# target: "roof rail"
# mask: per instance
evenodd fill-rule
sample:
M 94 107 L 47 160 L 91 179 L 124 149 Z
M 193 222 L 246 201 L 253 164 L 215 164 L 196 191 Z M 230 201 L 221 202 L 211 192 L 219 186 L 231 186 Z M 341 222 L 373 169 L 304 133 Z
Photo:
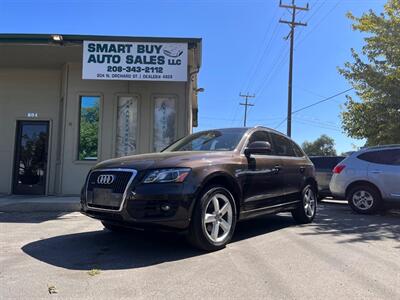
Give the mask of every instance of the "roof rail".
M 400 144 L 390 144 L 386 145 L 379 145 L 368 147 L 362 148 L 361 150 L 377 149 L 381 149 L 392 148 L 400 147 Z

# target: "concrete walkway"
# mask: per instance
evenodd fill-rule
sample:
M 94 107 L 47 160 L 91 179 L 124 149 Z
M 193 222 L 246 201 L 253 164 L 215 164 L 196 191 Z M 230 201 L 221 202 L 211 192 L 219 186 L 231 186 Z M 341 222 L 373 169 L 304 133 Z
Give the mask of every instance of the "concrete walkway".
M 78 196 L 71 196 L 67 197 L 59 196 L 31 196 L 9 195 L 0 195 L 0 212 L 70 212 L 79 211 L 80 207 L 80 200 Z

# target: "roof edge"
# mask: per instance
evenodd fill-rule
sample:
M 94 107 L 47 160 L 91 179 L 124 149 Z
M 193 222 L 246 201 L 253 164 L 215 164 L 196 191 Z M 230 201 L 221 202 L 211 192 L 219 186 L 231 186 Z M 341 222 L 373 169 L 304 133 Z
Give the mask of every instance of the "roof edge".
M 202 38 L 171 37 L 156 37 L 134 36 L 124 36 L 92 35 L 87 35 L 65 34 L 60 33 L 44 34 L 24 34 L 4 33 L 0 33 L 0 42 L 28 43 L 34 43 L 53 42 L 52 35 L 61 35 L 63 38 L 63 42 L 72 42 L 79 43 L 85 40 L 108 41 L 120 41 L 122 40 L 127 41 L 138 42 L 142 41 L 157 42 L 177 42 L 198 43 L 202 43 Z

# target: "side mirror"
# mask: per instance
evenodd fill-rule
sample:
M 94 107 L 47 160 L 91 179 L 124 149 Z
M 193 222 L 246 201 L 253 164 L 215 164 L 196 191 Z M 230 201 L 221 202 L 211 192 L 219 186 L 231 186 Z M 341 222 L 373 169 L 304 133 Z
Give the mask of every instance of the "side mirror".
M 252 154 L 270 154 L 272 150 L 271 145 L 269 142 L 263 141 L 254 141 L 256 142 L 252 142 L 249 146 L 245 148 L 244 152 L 245 156 L 249 157 Z

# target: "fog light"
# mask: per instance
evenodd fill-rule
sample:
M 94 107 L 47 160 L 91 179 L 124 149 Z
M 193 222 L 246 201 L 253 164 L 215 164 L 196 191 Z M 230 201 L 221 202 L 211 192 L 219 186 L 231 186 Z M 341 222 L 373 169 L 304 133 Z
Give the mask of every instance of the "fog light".
M 164 205 L 161 205 L 161 210 L 165 212 L 169 211 L 171 209 L 170 205 L 166 204 L 162 204 Z
M 130 200 L 134 200 L 136 195 L 136 193 L 132 191 L 128 194 L 127 199 Z

